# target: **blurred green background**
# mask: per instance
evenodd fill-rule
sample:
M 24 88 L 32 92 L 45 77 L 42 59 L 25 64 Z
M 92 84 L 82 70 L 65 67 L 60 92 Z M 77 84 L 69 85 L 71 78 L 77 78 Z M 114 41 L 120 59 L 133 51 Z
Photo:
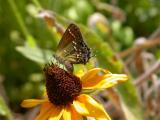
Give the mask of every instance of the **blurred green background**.
M 56 26 L 48 26 L 46 21 L 42 18 L 38 18 L 38 11 L 47 10 L 53 11 L 55 22 L 64 29 L 72 22 L 76 23 L 80 28 L 86 42 L 92 50 L 95 57 L 91 59 L 85 68 L 100 67 L 108 69 L 114 73 L 127 73 L 130 77 L 129 81 L 107 92 L 101 92 L 95 96 L 103 103 L 103 104 L 113 120 L 121 120 L 125 119 L 130 120 L 160 120 L 160 111 L 157 106 L 160 108 L 160 104 L 158 100 L 160 100 L 159 67 L 160 51 L 160 4 L 160 0 L 78 0 L 18 0 L 0 0 L 0 119 L 13 120 L 30 120 L 34 115 L 30 110 L 22 109 L 20 106 L 21 100 L 29 98 L 40 98 L 43 94 L 45 88 L 44 83 L 43 69 L 44 65 L 53 54 L 62 35 L 56 31 Z M 75 65 L 77 71 L 81 70 L 82 66 Z M 155 65 L 156 68 L 150 73 L 150 68 Z M 143 82 L 142 83 L 138 81 L 144 74 Z M 119 99 L 114 98 L 115 93 Z M 146 78 L 145 76 L 147 71 L 149 71 Z M 114 91 L 114 95 L 110 91 Z

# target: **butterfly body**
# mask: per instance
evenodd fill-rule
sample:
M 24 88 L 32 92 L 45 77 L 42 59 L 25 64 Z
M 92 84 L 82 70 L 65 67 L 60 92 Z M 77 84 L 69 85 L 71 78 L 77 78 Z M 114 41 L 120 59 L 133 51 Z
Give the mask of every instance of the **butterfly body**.
M 72 72 L 73 70 L 73 64 L 86 64 L 89 60 L 91 56 L 91 52 L 90 49 L 83 40 L 83 38 L 81 34 L 80 29 L 74 24 L 70 24 L 69 26 L 62 37 L 57 48 L 57 50 L 55 56 L 56 60 L 61 64 L 63 64 L 68 71 Z

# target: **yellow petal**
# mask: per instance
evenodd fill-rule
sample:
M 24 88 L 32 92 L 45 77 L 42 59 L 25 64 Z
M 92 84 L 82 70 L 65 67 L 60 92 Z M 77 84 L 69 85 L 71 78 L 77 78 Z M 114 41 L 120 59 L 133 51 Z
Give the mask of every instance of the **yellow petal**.
M 97 118 L 95 119 L 104 120 L 102 119 L 107 120 L 111 120 L 109 116 L 105 111 L 103 107 L 92 98 L 90 96 L 83 94 L 79 96 L 78 96 L 76 101 L 74 101 L 73 103 L 74 107 L 78 113 L 79 113 L 85 116 L 92 117 Z M 77 104 L 80 103 L 79 105 Z M 75 103 L 76 102 L 76 105 Z
M 77 100 L 75 100 L 74 102 L 73 100 L 73 105 L 77 112 L 83 115 L 89 114 L 89 111 L 85 108 L 85 104 L 84 104 Z
M 51 103 L 49 102 L 47 102 L 43 104 L 40 110 L 40 114 L 36 117 L 36 120 L 47 120 L 52 117 L 54 118 L 51 120 L 59 120 L 61 116 L 59 114 L 61 113 L 62 109 L 63 108 L 57 107 Z
M 47 120 L 49 117 L 50 116 L 52 107 L 53 107 L 51 103 L 49 102 L 45 102 L 47 103 L 42 104 L 39 115 L 36 117 L 36 120 Z
M 72 105 L 68 106 L 67 106 L 64 111 L 63 116 L 63 120 L 82 120 L 82 115 L 81 115 L 76 111 Z
M 71 111 L 71 120 L 82 120 L 83 116 L 82 118 L 82 115 L 81 115 L 77 112 L 73 106 L 72 105 L 70 109 Z
M 22 100 L 21 106 L 25 108 L 28 108 L 33 107 L 37 105 L 42 104 L 47 101 L 49 100 L 45 99 L 28 99 L 23 101 Z
M 71 113 L 68 107 L 68 106 L 64 109 L 63 116 L 63 120 L 71 120 Z
M 99 119 L 95 119 L 98 120 L 107 120 L 104 118 L 97 118 Z M 112 118 L 108 119 L 111 120 L 111 119 Z
M 51 112 L 51 116 L 50 116 L 49 120 L 60 120 L 60 117 L 61 119 L 63 112 L 64 114 L 64 109 L 61 107 L 55 107 L 57 108 L 52 108 Z
M 93 69 L 87 73 L 85 74 L 88 74 L 81 78 L 83 79 L 82 82 L 83 89 L 102 89 L 111 87 L 119 83 L 120 82 L 126 81 L 129 78 L 124 74 L 113 74 L 108 71 L 102 70 L 104 69 L 97 68 L 95 69 Z M 98 73 L 102 72 L 101 71 L 105 73 L 104 75 Z M 90 74 L 92 75 L 89 75 Z
M 108 88 L 114 86 L 119 83 L 126 81 L 128 79 L 127 75 L 123 74 L 110 74 L 106 75 L 106 78 L 104 79 L 95 86 L 97 88 Z
M 98 72 L 99 73 L 101 71 L 105 72 L 104 71 L 104 70 L 100 68 L 95 68 L 90 70 L 88 72 L 82 76 L 81 80 L 84 81 L 89 81 L 87 80 L 91 79 L 95 77 L 95 74 L 96 76 Z M 110 71 L 105 71 L 108 73 Z

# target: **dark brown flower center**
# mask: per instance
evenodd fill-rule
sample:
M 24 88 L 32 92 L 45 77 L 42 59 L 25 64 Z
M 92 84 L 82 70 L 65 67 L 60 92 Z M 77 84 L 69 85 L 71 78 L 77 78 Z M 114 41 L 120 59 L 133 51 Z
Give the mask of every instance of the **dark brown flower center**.
M 55 65 L 51 65 L 46 67 L 45 66 L 44 71 L 46 79 L 46 86 L 48 97 L 50 101 L 51 102 L 56 105 L 67 105 L 68 103 L 72 103 L 75 98 L 80 94 L 82 87 L 80 79 L 71 73 L 69 73 Z

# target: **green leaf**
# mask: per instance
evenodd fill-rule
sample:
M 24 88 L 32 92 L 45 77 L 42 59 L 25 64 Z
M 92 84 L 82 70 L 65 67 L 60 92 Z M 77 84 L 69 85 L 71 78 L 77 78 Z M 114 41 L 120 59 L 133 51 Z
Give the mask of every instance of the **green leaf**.
M 23 46 L 19 46 L 15 48 L 17 49 L 16 50 L 22 54 L 22 55 L 31 60 L 35 62 L 40 64 L 44 64 L 48 63 L 51 59 L 52 58 L 53 52 L 52 52 L 48 50 L 44 50 L 37 47 L 36 48 L 32 48 Z
M 5 116 L 6 120 L 13 120 L 13 118 L 10 111 L 8 107 L 1 96 L 0 97 L 0 115 Z
M 53 57 L 54 52 L 52 52 L 48 50 L 44 50 L 36 47 L 37 48 L 32 48 L 23 46 L 20 46 L 16 47 L 16 50 L 22 54 L 22 55 L 31 60 L 39 64 L 44 65 L 49 63 L 49 64 L 53 63 L 58 64 L 60 68 L 65 69 L 66 69 L 64 65 L 60 63 Z

